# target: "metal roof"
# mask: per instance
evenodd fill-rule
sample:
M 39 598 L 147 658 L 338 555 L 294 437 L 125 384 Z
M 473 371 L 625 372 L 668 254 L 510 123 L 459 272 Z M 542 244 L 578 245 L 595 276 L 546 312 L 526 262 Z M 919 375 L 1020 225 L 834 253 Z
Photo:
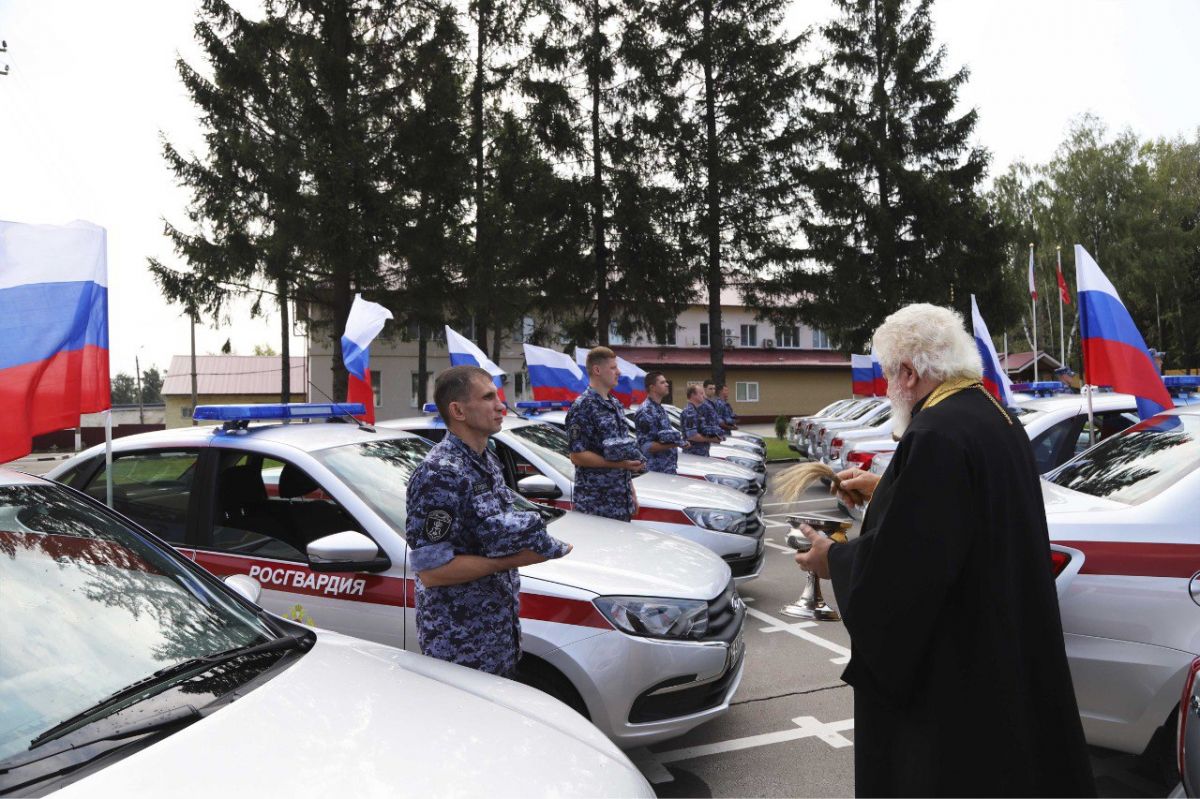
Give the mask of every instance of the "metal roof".
M 282 360 L 280 356 L 205 355 L 196 357 L 197 393 L 201 395 L 279 395 L 281 388 Z M 162 395 L 191 396 L 191 364 L 189 355 L 177 355 L 172 358 L 162 389 Z M 303 394 L 307 390 L 305 356 L 293 356 L 290 360 L 291 390 L 293 394 Z

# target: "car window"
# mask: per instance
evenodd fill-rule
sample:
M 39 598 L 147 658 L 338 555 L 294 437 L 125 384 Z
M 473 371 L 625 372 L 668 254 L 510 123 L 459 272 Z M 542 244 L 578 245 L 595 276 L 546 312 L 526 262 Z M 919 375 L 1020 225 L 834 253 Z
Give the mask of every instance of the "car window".
M 34 738 L 127 686 L 177 664 L 275 637 L 247 606 L 211 586 L 123 522 L 57 485 L 0 486 L 0 755 L 1 759 L 26 750 Z
M 311 541 L 335 533 L 349 530 L 362 531 L 356 521 L 302 468 L 294 464 L 252 453 L 221 452 L 217 475 L 213 527 L 203 547 L 231 554 L 295 561 L 306 561 L 306 547 Z
M 189 505 L 199 452 L 182 450 L 129 453 L 115 456 L 112 463 L 113 503 L 114 509 L 128 516 L 164 540 L 174 544 L 184 544 Z M 107 500 L 107 468 L 102 466 L 83 488 L 88 495 L 102 502 Z
M 1070 461 L 1046 478 L 1053 483 L 1077 491 L 1131 505 L 1146 501 L 1200 466 L 1200 418 L 1185 414 L 1157 416 L 1133 426 L 1111 437 Z
M 405 502 L 407 485 L 413 473 L 431 449 L 431 445 L 422 438 L 384 439 L 338 446 L 315 452 L 312 454 L 396 531 L 402 536 L 405 530 L 406 510 Z
M 858 419 L 864 416 L 871 411 L 878 407 L 880 403 L 868 402 L 856 409 L 843 418 L 844 421 L 849 421 Z
M 1031 443 L 1039 474 L 1044 474 L 1059 465 L 1063 458 L 1066 444 L 1074 435 L 1079 425 L 1078 417 L 1071 417 L 1053 425 L 1035 437 Z
M 575 476 L 575 468 L 570 459 L 569 441 L 565 432 L 549 425 L 534 424 L 514 428 L 508 431 L 551 467 L 573 483 Z
M 1116 411 L 1105 413 L 1093 414 L 1093 423 L 1089 423 L 1084 416 L 1082 427 L 1078 435 L 1073 455 L 1079 455 L 1093 445 L 1090 429 L 1095 428 L 1095 444 L 1121 432 L 1139 421 L 1136 413 Z

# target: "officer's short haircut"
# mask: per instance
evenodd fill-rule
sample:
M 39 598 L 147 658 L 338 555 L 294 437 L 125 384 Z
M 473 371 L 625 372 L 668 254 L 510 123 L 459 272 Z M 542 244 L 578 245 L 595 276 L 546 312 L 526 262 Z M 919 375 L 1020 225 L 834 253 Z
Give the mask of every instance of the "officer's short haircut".
M 703 394 L 703 389 L 699 386 L 693 384 L 688 386 L 686 394 L 687 398 L 691 399 L 690 398 L 698 394 Z
M 709 386 L 715 386 L 715 382 L 711 379 L 706 379 L 708 380 L 703 381 L 703 387 L 706 391 Z
M 663 376 L 663 372 L 653 371 L 647 373 L 644 378 L 644 383 L 646 387 L 653 385 L 659 377 Z
M 722 383 L 715 383 L 715 391 L 719 394 L 725 387 L 726 389 L 726 384 Z
M 585 363 L 588 376 L 590 377 L 592 372 L 592 368 L 603 361 L 612 360 L 617 357 L 614 351 L 607 347 L 602 346 L 598 346 L 593 348 L 588 352 Z
M 481 378 L 489 383 L 493 382 L 491 376 L 485 369 L 471 365 L 460 365 L 451 367 L 441 372 L 435 380 L 434 393 L 434 401 L 438 411 L 443 420 L 449 422 L 449 404 L 453 402 L 466 402 L 470 397 L 470 387 L 475 378 Z

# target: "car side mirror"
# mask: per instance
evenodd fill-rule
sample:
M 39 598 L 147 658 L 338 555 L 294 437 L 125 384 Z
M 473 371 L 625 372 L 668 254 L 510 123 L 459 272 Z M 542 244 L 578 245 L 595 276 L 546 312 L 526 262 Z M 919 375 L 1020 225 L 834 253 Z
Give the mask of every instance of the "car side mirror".
M 251 603 L 257 604 L 261 595 L 262 589 L 261 583 L 256 579 L 244 574 L 231 574 L 224 578 L 225 584 Z
M 346 531 L 325 536 L 310 542 L 306 548 L 309 567 L 315 572 L 356 572 L 360 571 L 379 572 L 387 570 L 391 565 L 391 561 L 372 539 L 358 531 Z
M 556 499 L 562 496 L 562 492 L 552 480 L 544 475 L 539 474 L 522 478 L 517 484 L 517 490 L 522 496 L 532 499 Z

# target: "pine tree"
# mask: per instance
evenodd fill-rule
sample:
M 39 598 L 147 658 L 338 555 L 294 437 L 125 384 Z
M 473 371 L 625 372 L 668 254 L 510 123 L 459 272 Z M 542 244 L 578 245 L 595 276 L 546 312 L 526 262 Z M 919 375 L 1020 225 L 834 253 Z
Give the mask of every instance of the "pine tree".
M 783 29 L 787 0 L 636 0 L 646 38 L 638 50 L 646 83 L 646 99 L 655 112 L 644 120 L 649 132 L 662 142 L 673 185 L 680 189 L 682 254 L 708 295 L 710 344 L 714 380 L 724 382 L 724 341 L 720 294 L 728 286 L 746 287 L 747 282 L 785 266 L 792 257 L 790 227 L 801 202 L 795 173 L 805 138 L 798 111 L 806 79 L 797 57 L 805 38 L 787 35 Z
M 907 302 L 923 301 L 969 308 L 969 294 L 975 293 L 1001 328 L 1015 313 L 1001 287 L 1004 236 L 977 195 L 988 165 L 988 153 L 969 144 L 977 119 L 974 109 L 955 117 L 957 93 L 969 77 L 965 68 L 944 77 L 945 48 L 935 45 L 930 0 L 835 0 L 841 16 L 821 29 L 829 50 L 814 79 L 814 100 L 805 115 L 818 148 L 805 176 L 814 211 L 803 219 L 804 245 L 792 267 L 764 282 L 763 290 L 797 318 L 825 331 L 842 347 L 862 349 L 885 316 Z

